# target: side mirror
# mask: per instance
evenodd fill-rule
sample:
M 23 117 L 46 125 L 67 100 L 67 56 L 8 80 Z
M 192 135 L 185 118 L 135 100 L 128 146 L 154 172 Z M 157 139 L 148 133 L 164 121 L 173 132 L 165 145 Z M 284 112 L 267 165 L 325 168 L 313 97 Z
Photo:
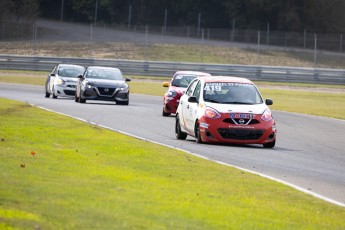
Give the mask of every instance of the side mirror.
M 51 74 L 49 75 L 53 77 L 56 75 L 53 73 Z
M 273 100 L 271 99 L 266 99 L 265 102 L 266 105 L 273 105 Z
M 125 78 L 126 83 L 127 82 L 130 82 L 132 80 L 129 78 Z
M 195 96 L 191 96 L 188 98 L 188 102 L 193 103 L 197 103 L 198 102 L 196 97 Z
M 163 82 L 163 87 L 169 87 L 169 83 L 167 82 Z
M 83 79 L 83 75 L 78 75 L 78 79 Z

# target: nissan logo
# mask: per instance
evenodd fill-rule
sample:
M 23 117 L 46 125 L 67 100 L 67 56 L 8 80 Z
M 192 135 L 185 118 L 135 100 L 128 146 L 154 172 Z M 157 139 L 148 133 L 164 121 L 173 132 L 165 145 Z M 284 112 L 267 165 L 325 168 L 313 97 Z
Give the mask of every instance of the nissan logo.
M 240 119 L 239 122 L 240 124 L 244 124 L 245 122 L 245 120 L 244 119 Z
M 109 92 L 109 90 L 110 89 L 106 88 L 105 87 L 104 92 Z

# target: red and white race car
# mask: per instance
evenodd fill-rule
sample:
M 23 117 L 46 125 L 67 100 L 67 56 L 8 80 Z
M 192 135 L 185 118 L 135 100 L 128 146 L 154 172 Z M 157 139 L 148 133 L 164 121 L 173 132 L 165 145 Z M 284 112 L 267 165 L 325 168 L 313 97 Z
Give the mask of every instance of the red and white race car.
M 163 85 L 165 87 L 169 87 L 166 92 L 164 96 L 163 103 L 163 108 L 162 115 L 164 116 L 168 116 L 172 113 L 176 113 L 176 110 L 178 106 L 180 98 L 183 94 L 190 83 L 191 81 L 197 77 L 204 76 L 210 76 L 210 74 L 202 72 L 194 71 L 177 71 L 173 76 L 170 82 L 170 85 L 168 82 L 164 82 Z
M 275 146 L 277 130 L 275 121 L 268 106 L 273 104 L 272 99 L 263 100 L 261 95 L 254 83 L 246 78 L 230 77 L 223 76 L 219 77 L 207 77 L 197 78 L 192 81 L 188 87 L 186 93 L 180 98 L 180 102 L 176 114 L 175 132 L 177 139 L 186 139 L 187 135 L 195 137 L 199 143 L 204 142 L 215 142 L 239 144 L 261 144 L 266 148 L 272 148 Z

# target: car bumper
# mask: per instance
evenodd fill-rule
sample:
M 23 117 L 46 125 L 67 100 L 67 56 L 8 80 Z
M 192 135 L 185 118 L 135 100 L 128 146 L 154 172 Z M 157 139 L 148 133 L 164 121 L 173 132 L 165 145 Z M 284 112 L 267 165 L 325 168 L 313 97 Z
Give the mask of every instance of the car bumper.
M 176 113 L 178 105 L 179 105 L 180 98 L 165 97 L 164 100 L 163 108 L 164 112 L 169 113 Z
M 242 125 L 230 124 L 223 121 L 223 119 L 219 119 L 213 120 L 205 117 L 200 119 L 199 123 L 200 125 L 200 132 L 202 140 L 206 142 L 217 142 L 221 143 L 242 144 L 263 144 L 271 142 L 275 140 L 277 132 L 275 122 L 274 120 L 268 121 L 260 121 L 260 123 L 251 125 Z
M 68 97 L 74 97 L 75 95 L 76 89 L 76 85 L 68 84 L 70 85 L 56 85 L 54 86 L 55 90 L 54 90 L 57 96 Z
M 100 88 L 94 87 L 92 88 L 86 88 L 82 91 L 81 98 L 83 99 L 90 100 L 94 100 L 113 101 L 119 101 L 124 102 L 129 100 L 129 91 L 127 90 L 121 90 L 114 88 L 107 88 L 106 92 L 104 88 Z

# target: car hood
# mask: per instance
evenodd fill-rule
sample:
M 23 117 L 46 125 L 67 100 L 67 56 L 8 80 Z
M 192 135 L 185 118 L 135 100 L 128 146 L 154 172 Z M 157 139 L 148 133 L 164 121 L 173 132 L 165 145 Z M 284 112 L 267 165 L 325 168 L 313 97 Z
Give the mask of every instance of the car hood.
M 76 78 L 62 77 L 61 77 L 60 77 L 62 80 L 68 83 L 75 83 L 80 79 Z
M 218 112 L 223 113 L 245 113 L 258 114 L 262 114 L 268 107 L 267 105 L 263 103 L 261 104 L 247 105 L 239 104 L 227 104 L 209 103 L 205 103 L 206 106 L 211 107 L 217 110 Z
M 122 87 L 126 86 L 126 85 L 125 81 L 121 80 L 116 80 L 100 79 L 87 79 L 87 80 L 91 85 L 99 87 Z
M 181 95 L 185 93 L 186 89 L 185 87 L 177 87 L 173 86 L 170 88 L 170 90 L 174 90 L 177 94 Z

